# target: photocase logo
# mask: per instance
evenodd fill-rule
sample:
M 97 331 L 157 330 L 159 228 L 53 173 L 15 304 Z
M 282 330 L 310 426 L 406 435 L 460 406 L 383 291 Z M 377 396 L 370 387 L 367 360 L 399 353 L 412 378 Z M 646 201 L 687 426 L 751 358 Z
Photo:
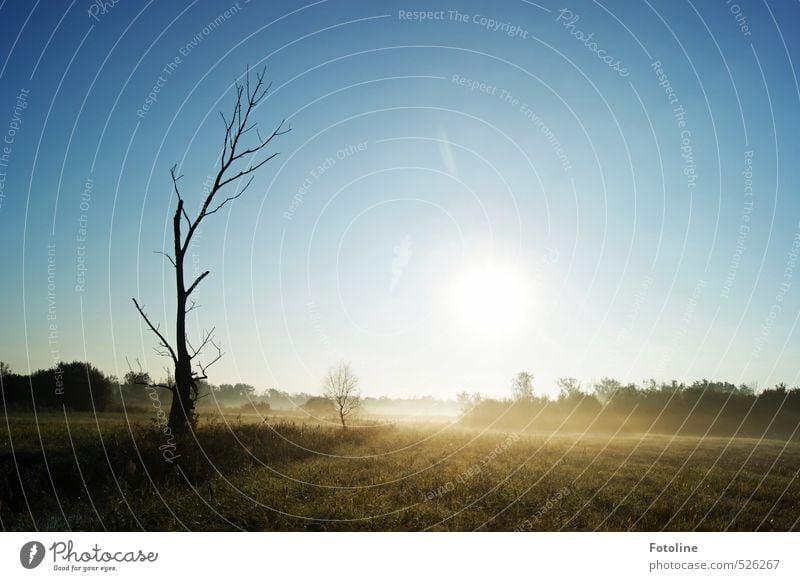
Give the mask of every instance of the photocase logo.
M 30 541 L 23 545 L 20 551 L 20 561 L 23 567 L 27 569 L 33 569 L 40 565 L 45 556 L 45 548 L 43 544 L 37 541 Z

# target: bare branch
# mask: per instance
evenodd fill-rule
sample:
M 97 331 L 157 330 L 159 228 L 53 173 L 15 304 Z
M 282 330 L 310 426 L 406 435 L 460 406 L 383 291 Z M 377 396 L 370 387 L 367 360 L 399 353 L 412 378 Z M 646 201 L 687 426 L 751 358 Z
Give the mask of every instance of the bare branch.
M 229 202 L 234 200 L 242 196 L 250 186 L 255 176 L 252 176 L 248 181 L 246 185 L 235 195 L 227 198 L 216 207 L 212 210 L 206 212 L 206 216 L 213 214 L 217 212 Z
M 204 336 L 201 343 L 197 349 L 193 347 L 187 337 L 187 344 L 192 352 L 189 359 L 193 359 L 200 355 L 202 351 L 207 344 L 212 343 L 213 345 L 213 336 L 216 328 L 212 328 L 209 332 L 204 332 Z
M 140 360 L 137 357 L 136 362 L 139 369 L 139 373 L 137 374 L 134 372 L 126 356 L 126 361 L 128 365 L 129 370 L 133 375 L 137 375 L 137 379 L 132 383 L 135 385 L 139 385 L 156 388 L 156 387 L 165 389 L 170 391 L 174 391 L 173 386 L 142 380 L 144 379 L 140 379 L 145 376 L 149 377 L 149 374 L 145 373 L 142 368 Z
M 126 355 L 125 359 L 129 370 L 129 372 L 133 373 L 133 370 L 129 360 Z M 137 366 L 139 367 L 140 373 L 143 373 L 141 364 L 139 359 L 137 358 L 136 357 Z
M 158 327 L 154 325 L 149 319 L 143 309 L 138 303 L 136 299 L 132 298 L 134 305 L 151 330 L 159 339 L 163 347 L 167 350 L 169 355 L 177 366 L 178 359 L 173 349 L 161 333 Z
M 194 351 L 196 354 L 196 350 L 193 347 L 189 338 L 187 336 L 186 340 L 187 348 L 188 346 L 189 350 Z
M 154 347 L 153 349 L 156 354 L 163 357 L 171 357 L 171 353 L 166 349 L 162 346 L 158 347 Z
M 176 176 L 177 165 L 175 165 L 170 169 L 170 173 L 173 185 L 173 190 L 179 202 L 179 208 L 188 225 L 192 225 L 189 217 L 182 202 L 183 200 L 178 185 L 178 181 L 182 179 L 183 175 Z
M 224 200 L 216 207 L 212 210 L 206 212 L 206 216 L 216 213 L 218 211 L 229 202 L 234 200 L 240 197 L 244 192 L 249 184 L 249 182 L 246 187 L 241 190 L 238 194 L 229 197 Z
M 162 251 L 153 251 L 154 253 L 162 255 L 168 259 L 175 268 L 177 268 L 177 266 L 175 260 L 168 254 Z
M 212 340 L 209 340 L 210 344 L 216 348 L 217 352 L 217 356 L 211 361 L 207 364 L 203 365 L 199 361 L 197 365 L 200 371 L 200 373 L 194 372 L 194 377 L 196 380 L 207 379 L 207 369 L 209 368 L 217 362 L 222 358 L 224 354 L 222 351 L 220 346 Z
M 235 161 L 250 154 L 256 153 L 268 145 L 276 137 L 284 135 L 292 130 L 290 127 L 283 129 L 285 123 L 285 119 L 283 119 L 269 137 L 265 141 L 259 137 L 259 145 L 247 149 L 231 157 L 231 161 Z M 242 135 L 246 132 L 243 130 Z M 251 130 L 255 125 L 250 128 Z
M 225 117 L 224 113 L 220 112 L 225 128 L 225 134 L 223 140 L 223 147 L 220 162 L 221 168 L 225 168 L 225 161 L 227 153 L 228 145 L 233 124 L 233 120 L 229 123 Z
M 199 275 L 186 292 L 187 298 L 193 292 L 198 285 L 211 271 L 206 271 Z
M 236 81 L 236 104 L 229 118 L 220 113 L 225 127 L 225 133 L 220 160 L 220 167 L 213 185 L 207 195 L 199 212 L 190 225 L 181 246 L 182 253 L 186 251 L 201 221 L 207 216 L 217 212 L 228 203 L 240 197 L 249 184 L 238 194 L 230 196 L 214 207 L 213 203 L 220 190 L 230 183 L 254 172 L 275 157 L 277 153 L 268 156 L 264 159 L 228 177 L 227 176 L 235 162 L 254 155 L 270 144 L 273 139 L 290 131 L 291 127 L 285 127 L 285 120 L 281 121 L 266 140 L 262 139 L 256 128 L 258 144 L 238 151 L 241 137 L 258 126 L 255 122 L 251 124 L 249 120 L 252 112 L 265 97 L 271 88 L 271 84 L 264 84 L 265 69 L 257 73 L 255 85 L 251 85 L 249 67 L 245 76 L 244 86 Z
M 280 154 L 276 152 L 266 158 L 257 164 L 239 172 L 236 175 L 226 179 L 219 185 L 219 189 L 243 176 L 247 175 L 255 171 L 265 164 L 270 161 L 274 158 Z
M 177 176 L 176 173 L 177 165 L 173 165 L 170 170 L 170 174 L 172 179 L 174 192 L 179 200 L 182 199 L 178 186 L 178 182 L 184 175 Z

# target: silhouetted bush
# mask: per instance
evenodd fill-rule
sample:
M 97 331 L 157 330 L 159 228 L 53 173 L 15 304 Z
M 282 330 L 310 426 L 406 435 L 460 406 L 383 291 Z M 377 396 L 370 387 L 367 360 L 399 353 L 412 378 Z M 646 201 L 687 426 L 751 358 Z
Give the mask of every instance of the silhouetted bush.
M 49 409 L 65 407 L 74 410 L 95 410 L 102 411 L 108 408 L 111 401 L 113 391 L 116 387 L 110 378 L 88 363 L 76 361 L 69 363 L 62 362 L 52 369 L 35 371 L 31 376 L 14 374 L 3 375 L 2 384 L 3 400 L 7 409 Z
M 336 414 L 336 409 L 334 403 L 329 398 L 320 396 L 312 396 L 300 407 L 305 411 L 314 416 L 326 416 Z

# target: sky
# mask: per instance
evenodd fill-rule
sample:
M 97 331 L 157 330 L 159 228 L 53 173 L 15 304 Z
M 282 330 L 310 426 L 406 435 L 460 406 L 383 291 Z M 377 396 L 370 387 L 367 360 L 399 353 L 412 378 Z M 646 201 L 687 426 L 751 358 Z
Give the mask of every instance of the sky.
M 587 385 L 607 375 L 624 381 L 716 379 L 765 387 L 781 382 L 799 384 L 800 170 L 800 91 L 797 78 L 799 5 L 786 2 L 605 1 L 601 2 L 350 1 L 36 2 L 0 1 L 0 261 L 0 359 L 21 373 L 72 360 L 86 360 L 120 378 L 137 360 L 156 377 L 167 367 L 131 301 L 135 296 L 172 339 L 175 305 L 172 266 L 158 251 L 169 251 L 174 206 L 169 170 L 176 164 L 187 206 L 196 213 L 220 155 L 223 131 L 219 112 L 232 109 L 234 81 L 263 66 L 273 85 L 254 115 L 263 134 L 285 118 L 292 131 L 273 142 L 278 156 L 258 171 L 250 190 L 204 223 L 186 259 L 189 273 L 210 272 L 197 293 L 199 307 L 189 314 L 190 337 L 213 327 L 226 356 L 209 371 L 210 381 L 317 393 L 327 368 L 344 360 L 358 373 L 364 395 L 453 397 L 460 390 L 505 397 L 515 372 L 531 371 L 536 392 L 554 394 L 556 377 L 574 376 Z

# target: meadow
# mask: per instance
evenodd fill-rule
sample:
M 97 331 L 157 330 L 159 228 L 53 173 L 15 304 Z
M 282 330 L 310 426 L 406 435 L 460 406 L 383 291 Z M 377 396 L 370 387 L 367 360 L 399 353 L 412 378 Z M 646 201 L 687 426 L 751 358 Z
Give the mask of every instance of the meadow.
M 168 442 L 149 413 L 22 412 L 6 414 L 0 436 L 0 524 L 3 530 L 144 530 L 365 531 L 494 531 L 693 530 L 776 531 L 799 530 L 800 507 L 800 442 L 782 440 L 633 434 L 523 433 L 466 427 L 454 419 L 428 422 L 363 418 L 344 431 L 332 420 L 279 414 L 202 414 L 194 432 Z

